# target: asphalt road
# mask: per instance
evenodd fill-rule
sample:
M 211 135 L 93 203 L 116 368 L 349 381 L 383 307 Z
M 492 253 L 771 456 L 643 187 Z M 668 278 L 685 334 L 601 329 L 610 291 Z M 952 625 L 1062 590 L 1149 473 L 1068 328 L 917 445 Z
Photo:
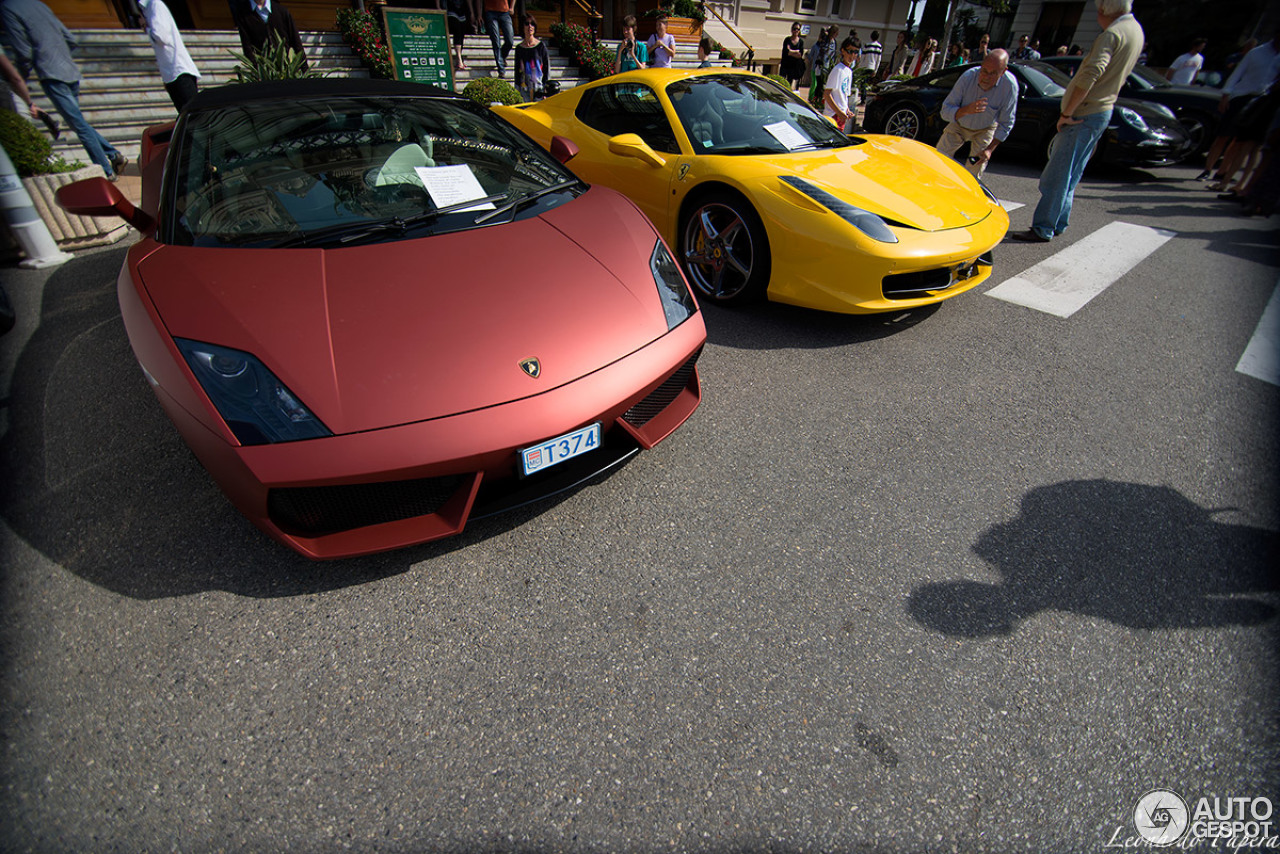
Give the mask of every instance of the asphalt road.
M 1234 370 L 1280 278 L 1277 221 L 1243 220 L 1179 169 L 1087 176 L 1067 244 L 1117 219 L 1177 234 L 1073 316 L 1061 318 L 986 296 L 985 292 L 1063 247 L 1004 244 L 993 280 L 930 311 L 851 319 L 769 305 L 736 312 L 708 308 L 703 406 L 677 434 L 601 482 L 552 503 L 477 523 L 450 541 L 366 559 L 320 564 L 299 558 L 256 532 L 225 501 L 171 429 L 130 354 L 113 293 L 123 248 L 83 255 L 50 274 L 3 270 L 21 325 L 0 342 L 0 849 L 20 851 L 837 851 L 912 852 L 1100 851 L 1116 833 L 1133 838 L 1135 802 L 1153 788 L 1198 797 L 1280 797 L 1277 386 Z M 1002 198 L 1034 205 L 1036 172 L 1024 164 L 997 162 L 989 181 Z M 1028 225 L 1030 207 L 1013 211 L 1014 228 Z

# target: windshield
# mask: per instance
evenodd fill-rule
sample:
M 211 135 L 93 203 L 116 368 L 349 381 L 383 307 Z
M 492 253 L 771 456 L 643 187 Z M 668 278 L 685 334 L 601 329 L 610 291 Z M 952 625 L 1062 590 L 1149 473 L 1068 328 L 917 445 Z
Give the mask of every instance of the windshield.
M 1134 67 L 1130 75 L 1130 82 L 1134 83 L 1139 88 L 1151 89 L 1152 88 L 1163 88 L 1170 87 L 1172 84 L 1161 75 L 1147 67 L 1138 65 Z
M 1064 94 L 1070 81 L 1069 77 L 1060 70 L 1043 63 L 1021 63 L 1016 65 L 1030 87 L 1042 97 L 1053 98 L 1059 98 Z
M 182 132 L 168 242 L 196 246 L 331 246 L 400 238 L 405 235 L 480 227 L 530 215 L 567 200 L 584 188 L 562 166 L 504 123 L 466 102 L 421 97 L 333 97 L 287 102 L 263 100 L 187 114 Z M 509 215 L 476 220 L 505 206 Z M 531 206 L 515 204 L 526 198 L 538 200 Z
M 739 75 L 695 77 L 670 84 L 666 92 L 696 153 L 711 154 L 769 154 L 816 148 L 843 147 L 855 143 L 838 131 L 832 123 L 790 92 L 766 79 Z

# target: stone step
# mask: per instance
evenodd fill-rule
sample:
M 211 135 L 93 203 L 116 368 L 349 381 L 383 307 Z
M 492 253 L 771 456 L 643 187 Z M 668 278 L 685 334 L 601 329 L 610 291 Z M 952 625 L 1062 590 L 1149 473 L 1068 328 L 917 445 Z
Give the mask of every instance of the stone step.
M 160 77 L 151 43 L 143 31 L 84 29 L 74 31 L 80 45 L 75 55 L 83 76 L 80 91 L 81 110 L 91 125 L 131 160 L 136 160 L 142 131 L 148 126 L 173 120 L 177 116 Z M 201 89 L 234 82 L 236 62 L 231 52 L 240 52 L 239 36 L 233 31 L 191 31 L 184 34 L 184 41 L 201 73 Z M 328 75 L 348 77 L 369 77 L 369 73 L 337 33 L 300 33 L 311 67 Z M 497 76 L 488 35 L 469 35 L 465 40 L 462 53 L 469 70 L 455 72 L 455 87 L 460 93 L 470 80 Z M 560 56 L 552 47 L 550 75 L 567 89 L 587 81 L 566 57 Z M 53 143 L 55 153 L 70 161 L 89 161 L 73 132 L 64 127 L 61 139 Z M 53 113 L 52 107 L 36 85 L 32 93 L 38 105 Z

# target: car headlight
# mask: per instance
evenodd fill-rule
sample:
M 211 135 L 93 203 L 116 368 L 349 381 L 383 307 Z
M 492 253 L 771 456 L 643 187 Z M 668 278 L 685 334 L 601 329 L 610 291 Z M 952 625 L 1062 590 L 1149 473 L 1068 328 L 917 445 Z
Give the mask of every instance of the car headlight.
M 1144 133 L 1149 133 L 1150 129 L 1143 117 L 1133 110 L 1126 107 L 1119 107 L 1118 110 L 1123 120 L 1131 126 Z
M 323 437 L 333 435 L 293 394 L 282 382 L 255 357 L 245 352 L 187 339 L 175 338 L 175 342 L 202 387 L 236 438 L 244 445 L 255 445 Z
M 794 176 L 781 176 L 782 181 L 830 210 L 874 240 L 887 243 L 897 243 L 898 239 L 881 217 L 868 211 L 856 207 L 832 195 L 801 178 Z
M 696 312 L 696 305 L 685 280 L 672 256 L 664 243 L 659 240 L 655 245 L 650 261 L 650 266 L 667 322 L 669 330 L 673 329 Z
M 986 196 L 993 204 L 1000 205 L 1000 201 L 993 191 L 989 189 L 982 180 L 978 177 L 977 182 L 983 192 Z

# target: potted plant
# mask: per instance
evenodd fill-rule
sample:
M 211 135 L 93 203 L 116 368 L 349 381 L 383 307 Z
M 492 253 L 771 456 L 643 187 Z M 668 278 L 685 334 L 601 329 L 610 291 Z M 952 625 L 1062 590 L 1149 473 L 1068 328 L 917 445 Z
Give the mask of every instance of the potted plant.
M 689 37 L 695 41 L 701 37 L 703 25 L 706 19 L 706 12 L 702 5 L 694 0 L 662 0 L 650 6 L 642 1 L 637 7 L 648 6 L 640 14 L 637 30 L 640 37 L 646 37 L 656 32 L 656 19 L 662 15 L 667 15 L 667 33 L 679 37 Z
M 56 204 L 55 193 L 63 185 L 91 177 L 105 177 L 104 170 L 96 164 L 87 166 L 77 161 L 69 163 L 53 153 L 49 141 L 25 118 L 10 110 L 0 110 L 0 143 L 8 154 L 33 203 L 56 243 L 62 248 L 81 248 L 114 242 L 124 236 L 129 226 L 116 217 L 88 217 L 69 214 Z

